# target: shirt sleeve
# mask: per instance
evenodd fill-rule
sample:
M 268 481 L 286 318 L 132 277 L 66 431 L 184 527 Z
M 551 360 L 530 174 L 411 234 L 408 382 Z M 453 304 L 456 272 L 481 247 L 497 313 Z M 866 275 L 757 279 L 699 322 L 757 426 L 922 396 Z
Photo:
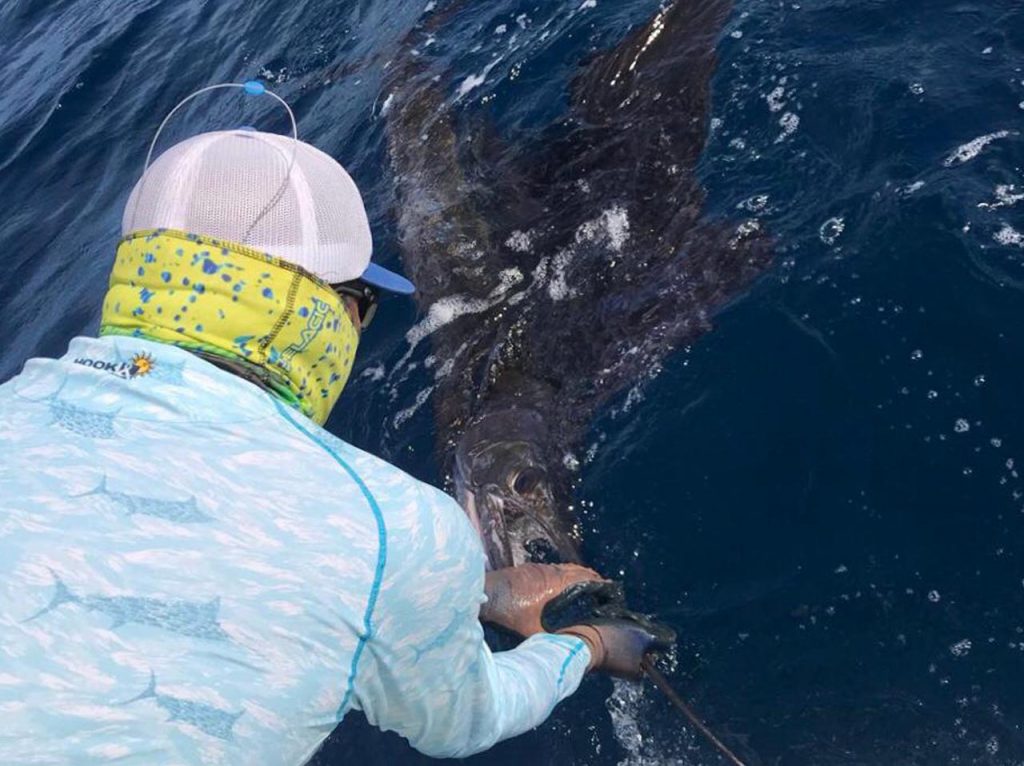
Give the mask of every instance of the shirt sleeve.
M 429 488 L 435 495 L 424 505 L 428 515 L 404 530 L 397 523 L 389 535 L 390 574 L 384 577 L 373 633 L 366 644 L 366 658 L 357 673 L 355 702 L 374 726 L 401 734 L 419 751 L 432 757 L 464 757 L 487 749 L 496 743 L 534 728 L 548 718 L 556 704 L 576 690 L 590 662 L 589 650 L 581 639 L 562 635 L 537 634 L 510 651 L 491 653 L 478 618 L 480 604 L 484 601 L 484 555 L 475 531 L 453 499 Z

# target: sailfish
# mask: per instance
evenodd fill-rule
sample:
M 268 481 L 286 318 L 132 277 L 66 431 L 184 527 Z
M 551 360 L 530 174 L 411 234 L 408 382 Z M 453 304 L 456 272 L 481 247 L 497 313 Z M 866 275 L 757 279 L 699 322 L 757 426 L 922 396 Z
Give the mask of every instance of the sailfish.
M 485 119 L 454 115 L 445 79 L 434 70 L 415 38 L 437 33 L 459 2 L 422 21 L 389 71 L 386 137 L 396 193 L 400 246 L 405 268 L 415 283 L 424 321 L 408 335 L 413 344 L 428 333 L 438 371 L 434 402 L 437 450 L 444 470 L 454 476 L 455 494 L 479 531 L 492 569 L 530 562 L 578 562 L 580 526 L 570 509 L 577 454 L 591 420 L 612 400 L 650 375 L 672 351 L 710 331 L 714 315 L 743 294 L 771 264 L 771 239 L 752 222 L 720 220 L 705 216 L 705 192 L 696 171 L 708 137 L 716 49 L 732 0 L 674 0 L 630 32 L 616 46 L 585 61 L 570 83 L 570 106 L 564 117 L 518 145 L 510 142 L 498 153 L 480 150 L 496 139 Z

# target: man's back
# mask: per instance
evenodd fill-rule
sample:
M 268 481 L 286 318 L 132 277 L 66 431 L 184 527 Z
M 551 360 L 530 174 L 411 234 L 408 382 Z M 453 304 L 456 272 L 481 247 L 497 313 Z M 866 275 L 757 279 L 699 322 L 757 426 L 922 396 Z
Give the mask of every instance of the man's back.
M 577 625 L 547 634 L 539 618 L 546 605 L 573 586 L 602 583 L 598 573 L 578 566 L 530 565 L 485 575 L 485 556 L 475 529 L 452 498 L 321 429 L 344 388 L 381 291 L 408 295 L 416 289 L 407 279 L 373 262 L 370 224 L 356 183 L 335 159 L 300 139 L 291 109 L 291 137 L 247 129 L 210 131 L 181 141 L 147 164 L 126 205 L 101 316 L 99 340 L 76 339 L 61 360 L 29 360 L 23 373 L 0 389 L 0 764 L 297 766 L 304 764 L 350 708 L 431 756 L 466 756 L 537 726 L 577 687 L 587 670 L 623 653 L 634 676 L 653 641 L 634 627 Z M 526 638 L 513 651 L 491 653 L 480 623 L 486 585 L 495 595 L 485 618 Z M 193 95 L 241 87 L 252 96 L 270 92 L 255 82 L 214 86 Z
M 412 569 L 421 527 L 452 529 L 465 545 L 468 523 L 426 486 L 330 436 L 265 393 L 180 349 L 136 339 L 76 340 L 64 360 L 33 360 L 22 375 L 0 387 L 0 704 L 5 721 L 0 737 L 3 763 L 194 763 L 303 763 L 356 699 L 354 677 L 370 633 L 388 557 L 387 522 L 398 545 L 392 571 Z M 483 574 L 480 554 L 458 561 L 472 585 Z M 426 554 L 444 564 L 445 540 L 433 540 Z M 408 640 L 429 648 L 433 628 L 426 619 L 425 634 Z M 460 586 L 448 576 L 444 587 Z

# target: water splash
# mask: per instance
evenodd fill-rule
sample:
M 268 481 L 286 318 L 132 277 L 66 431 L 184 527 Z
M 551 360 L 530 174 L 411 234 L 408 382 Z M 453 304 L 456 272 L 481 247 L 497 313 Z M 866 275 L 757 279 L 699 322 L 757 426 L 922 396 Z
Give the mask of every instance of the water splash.
M 618 766 L 692 766 L 697 762 L 683 752 L 697 747 L 687 730 L 681 742 L 675 736 L 671 742 L 666 742 L 663 728 L 657 727 L 660 736 L 656 739 L 650 734 L 649 718 L 664 701 L 658 697 L 658 693 L 648 682 L 632 682 L 614 678 L 612 693 L 605 703 L 611 719 L 613 733 L 623 752 L 623 756 L 618 762 Z
M 960 146 L 945 159 L 943 163 L 945 167 L 951 167 L 958 164 L 963 164 L 977 157 L 987 146 L 993 142 L 1010 136 L 1011 132 L 1007 130 L 1002 130 L 978 137 Z

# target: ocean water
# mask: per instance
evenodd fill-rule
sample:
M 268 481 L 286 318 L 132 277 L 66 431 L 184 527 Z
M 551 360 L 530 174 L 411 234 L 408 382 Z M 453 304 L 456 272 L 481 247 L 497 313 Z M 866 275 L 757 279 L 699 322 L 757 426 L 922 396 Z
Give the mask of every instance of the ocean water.
M 1024 764 L 1024 385 L 1024 6 L 1017 0 L 737 0 L 719 45 L 709 140 L 700 168 L 712 215 L 754 221 L 775 240 L 775 263 L 755 286 L 714 319 L 715 330 L 674 354 L 603 412 L 588 437 L 577 493 L 589 562 L 624 581 L 636 605 L 672 622 L 682 636 L 669 675 L 711 725 L 753 764 Z M 345 163 L 365 191 L 380 260 L 398 266 L 395 195 L 384 142 L 385 70 L 428 9 L 426 1 L 9 0 L 0 6 L 0 244 L 0 380 L 14 375 L 29 356 L 61 354 L 71 336 L 94 332 L 122 210 L 157 125 L 178 100 L 208 83 L 261 77 L 294 106 L 302 135 Z M 436 33 L 434 58 L 442 64 L 450 106 L 463 122 L 488 120 L 499 135 L 534 135 L 569 110 L 567 86 L 579 65 L 658 11 L 658 0 L 500 0 L 469 5 Z M 469 761 L 482 764 L 720 764 L 652 688 L 593 678 L 541 728 Z M 417 375 L 392 376 L 398 364 L 424 365 L 430 337 L 409 354 L 417 310 L 408 300 L 388 299 L 363 343 L 358 369 L 329 427 L 426 480 L 444 482 L 433 453 L 430 389 Z M 379 734 L 353 715 L 329 741 L 315 763 L 426 763 L 396 736 Z M 190 109 L 161 138 L 162 147 L 191 133 L 246 123 L 283 131 L 287 124 L 268 105 L 219 96 Z

